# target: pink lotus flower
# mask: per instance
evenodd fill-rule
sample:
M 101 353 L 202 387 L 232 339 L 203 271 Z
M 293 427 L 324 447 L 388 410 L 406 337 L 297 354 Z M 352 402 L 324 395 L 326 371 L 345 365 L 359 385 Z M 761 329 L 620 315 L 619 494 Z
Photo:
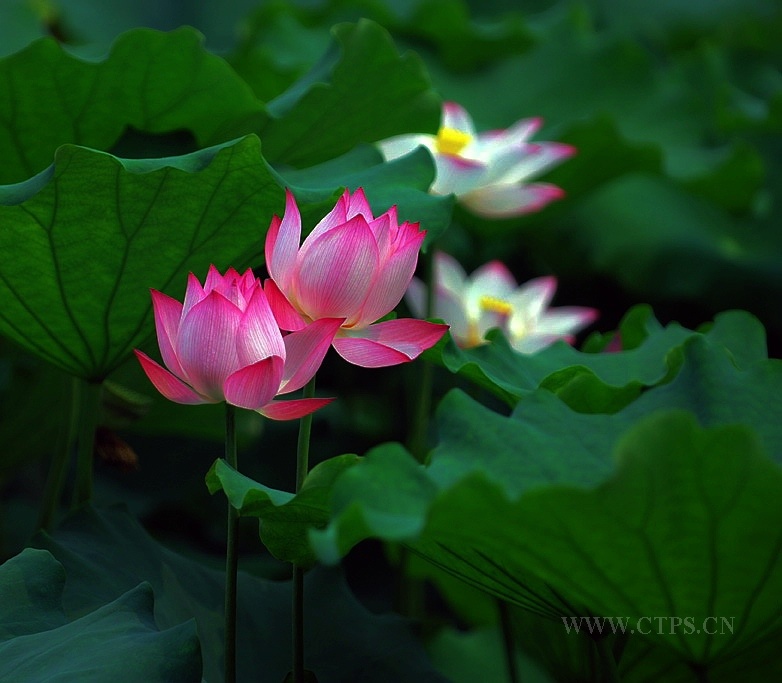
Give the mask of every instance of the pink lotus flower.
M 342 321 L 334 318 L 320 320 L 296 332 L 283 337 L 270 308 L 260 282 L 249 269 L 241 275 L 231 267 L 223 276 L 211 265 L 203 287 L 191 272 L 183 304 L 156 290 L 151 290 L 158 343 L 166 369 L 140 351 L 135 351 L 144 371 L 161 394 L 176 403 L 193 404 L 225 402 L 240 407 L 256 411 L 272 419 L 285 420 L 298 418 L 316 410 L 332 400 L 320 398 L 274 401 L 276 395 L 292 392 L 307 383 L 317 371 Z
M 478 133 L 468 112 L 455 102 L 444 102 L 442 122 L 437 135 L 417 134 L 397 136 L 377 143 L 386 160 L 391 160 L 409 153 L 422 144 L 433 154 L 436 168 L 436 178 L 429 192 L 440 195 L 454 194 L 460 202 L 476 214 L 492 218 L 515 216 L 539 210 L 549 203 L 564 196 L 564 190 L 552 184 L 528 181 L 574 154 L 576 150 L 570 145 L 553 142 L 530 143 L 529 138 L 542 126 L 542 118 L 522 119 L 507 129 Z
M 334 349 L 348 362 L 365 367 L 382 367 L 408 362 L 436 343 L 447 330 L 447 326 L 414 319 L 397 319 L 375 322 L 393 310 L 401 300 L 416 268 L 418 253 L 425 234 L 416 223 L 398 223 L 395 206 L 375 219 L 361 187 L 355 193 L 345 192 L 332 210 L 317 225 L 300 246 L 301 217 L 293 195 L 287 191 L 284 218 L 273 218 L 265 243 L 266 263 L 270 276 L 263 286 L 280 327 L 285 330 L 299 330 L 310 322 L 323 318 L 340 318 L 344 321 L 333 342 Z
M 532 353 L 561 339 L 573 343 L 575 333 L 595 320 L 598 314 L 595 309 L 583 307 L 569 307 L 547 308 L 556 290 L 556 278 L 550 276 L 533 279 L 519 287 L 507 267 L 499 261 L 492 261 L 479 268 L 469 278 L 457 260 L 439 251 L 434 258 L 434 280 L 436 284 L 433 314 L 449 323 L 452 337 L 459 347 L 469 348 L 485 343 L 485 335 L 491 329 L 497 327 L 503 331 L 512 347 L 521 353 Z M 424 315 L 427 288 L 420 280 L 413 279 L 406 295 L 406 301 L 415 315 Z

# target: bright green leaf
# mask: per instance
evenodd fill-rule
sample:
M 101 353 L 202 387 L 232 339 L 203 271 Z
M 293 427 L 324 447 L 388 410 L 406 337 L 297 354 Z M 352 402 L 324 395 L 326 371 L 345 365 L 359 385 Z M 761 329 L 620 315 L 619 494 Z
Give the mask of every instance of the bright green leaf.
M 584 353 L 561 341 L 536 353 L 526 355 L 515 352 L 500 333 L 490 334 L 491 343 L 470 349 L 461 349 L 448 339 L 427 352 L 428 357 L 443 364 L 453 372 L 466 377 L 496 394 L 511 405 L 541 386 L 555 393 L 572 408 L 581 412 L 615 412 L 637 398 L 642 388 L 666 382 L 677 372 L 681 361 L 680 346 L 689 338 L 702 335 L 671 322 L 665 329 L 652 317 L 648 308 L 638 308 L 638 313 L 630 311 L 621 331 L 623 346 L 626 338 L 630 348 L 620 352 Z M 763 329 L 756 319 L 742 312 L 727 312 L 717 316 L 715 323 L 704 335 L 727 346 L 747 362 L 765 357 L 765 341 Z
M 334 480 L 346 470 L 353 467 L 358 460 L 358 456 L 346 454 L 324 461 L 313 468 L 308 474 L 300 491 L 296 494 L 269 488 L 238 472 L 222 459 L 216 461 L 205 477 L 210 494 L 222 490 L 232 505 L 238 509 L 241 516 L 260 517 L 260 537 L 267 549 L 277 558 L 304 566 L 311 566 L 316 562 L 307 537 L 309 529 L 324 527 L 329 518 L 329 497 Z
M 109 55 L 103 61 L 91 62 L 74 57 L 52 38 L 38 40 L 19 52 L 0 60 L 0 159 L 0 183 L 18 182 L 40 171 L 50 164 L 58 146 L 70 143 L 106 150 L 110 149 L 128 127 L 151 133 L 189 130 L 200 146 L 211 145 L 257 130 L 264 116 L 263 106 L 225 61 L 203 49 L 201 34 L 185 27 L 167 34 L 142 28 L 129 31 L 118 38 Z

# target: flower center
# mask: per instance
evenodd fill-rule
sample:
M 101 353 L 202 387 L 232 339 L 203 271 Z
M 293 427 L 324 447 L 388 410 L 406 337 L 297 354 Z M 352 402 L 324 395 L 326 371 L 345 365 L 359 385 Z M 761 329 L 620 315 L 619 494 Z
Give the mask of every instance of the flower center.
M 513 308 L 511 304 L 501 299 L 486 295 L 480 296 L 479 305 L 483 310 L 496 313 L 503 315 L 508 315 L 513 312 Z
M 439 153 L 449 155 L 458 155 L 471 140 L 472 136 L 462 131 L 453 128 L 441 127 L 436 135 L 435 146 Z

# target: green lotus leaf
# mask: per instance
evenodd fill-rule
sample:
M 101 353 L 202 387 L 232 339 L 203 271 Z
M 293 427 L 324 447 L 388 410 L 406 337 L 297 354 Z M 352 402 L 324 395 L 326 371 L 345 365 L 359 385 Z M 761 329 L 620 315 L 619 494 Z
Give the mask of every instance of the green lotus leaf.
M 0 675 L 5 680 L 63 680 L 63 676 L 84 681 L 104 681 L 112 678 L 132 682 L 192 681 L 201 679 L 200 649 L 194 621 L 188 620 L 159 631 L 153 613 L 153 596 L 151 586 L 143 582 L 114 599 L 78 617 L 67 614 L 63 607 L 63 595 L 66 579 L 64 567 L 46 550 L 27 549 L 0 566 L 0 635 Z M 134 666 L 127 667 L 130 659 Z
M 223 269 L 229 265 L 240 266 L 261 253 L 263 236 L 274 211 L 279 210 L 284 193 L 260 155 L 257 137 L 250 137 L 180 157 L 152 160 L 123 160 L 104 153 L 70 145 L 59 148 L 53 165 L 41 176 L 0 191 L 0 296 L 4 303 L 0 318 L 0 331 L 29 350 L 72 374 L 91 380 L 101 380 L 152 332 L 149 288 L 168 291 L 180 299 L 188 271 L 204 274 L 211 263 Z
M 0 168 L 0 183 L 18 182 L 46 168 L 60 144 L 71 143 L 104 150 L 110 150 L 128 127 L 149 133 L 165 133 L 184 130 L 191 132 L 199 146 L 214 145 L 256 130 L 264 116 L 263 104 L 257 100 L 248 86 L 223 59 L 206 51 L 202 45 L 203 37 L 191 28 L 181 28 L 168 33 L 139 28 L 118 37 L 109 54 L 101 61 L 89 61 L 72 56 L 51 37 L 37 40 L 19 52 L 0 60 L 0 156 L 5 161 Z

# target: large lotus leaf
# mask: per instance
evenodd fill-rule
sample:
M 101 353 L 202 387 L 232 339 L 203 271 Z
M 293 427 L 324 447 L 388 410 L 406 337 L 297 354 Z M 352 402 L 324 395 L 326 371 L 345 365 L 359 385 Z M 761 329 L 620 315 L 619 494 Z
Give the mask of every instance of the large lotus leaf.
M 576 413 L 549 391 L 537 390 L 523 400 L 510 417 L 499 416 L 460 392 L 451 392 L 438 408 L 440 442 L 425 469 L 400 455 L 400 447 L 381 447 L 335 482 L 332 504 L 334 518 L 326 530 L 310 533 L 317 553 L 325 561 L 334 562 L 363 537 L 388 535 L 382 512 L 387 509 L 404 516 L 408 544 L 429 560 L 496 595 L 544 615 L 662 615 L 709 616 L 703 590 L 693 596 L 693 603 L 661 605 L 667 593 L 690 596 L 692 576 L 703 586 L 705 575 L 719 576 L 719 586 L 710 594 L 721 609 L 716 615 L 750 619 L 745 609 L 754 590 L 769 592 L 764 606 L 735 647 L 746 648 L 773 626 L 772 611 L 778 609 L 776 551 L 778 520 L 766 521 L 763 514 L 778 515 L 779 471 L 774 461 L 782 452 L 782 435 L 773 400 L 782 388 L 782 362 L 730 353 L 724 346 L 698 333 L 682 345 L 681 371 L 669 383 L 651 388 L 624 410 L 612 415 Z M 607 521 L 586 514 L 567 497 L 591 496 L 603 506 L 603 491 L 619 487 L 626 498 L 615 502 L 617 524 L 642 503 L 656 521 L 648 526 L 649 539 L 632 541 L 632 529 L 624 537 Z M 555 516 L 553 502 L 539 521 L 557 551 L 540 558 L 534 549 L 543 547 L 540 535 L 528 541 L 531 519 L 547 495 L 556 500 L 561 514 Z M 679 655 L 693 662 L 712 662 L 725 644 L 708 645 L 704 636 L 688 645 L 678 643 Z M 644 460 L 629 480 L 616 463 L 617 448 Z M 609 577 L 620 570 L 645 576 L 643 581 L 615 581 L 611 588 L 595 578 L 601 566 Z M 362 493 L 376 480 L 389 489 L 368 498 Z M 677 647 L 670 634 L 657 634 L 665 647 Z M 601 563 L 585 560 L 602 544 Z M 744 571 L 736 558 L 751 558 L 752 572 Z M 405 491 L 419 491 L 417 503 L 405 502 Z M 563 516 L 579 529 L 563 533 Z M 687 413 L 662 414 L 670 407 L 685 409 Z M 667 557 L 664 569 L 657 567 L 657 554 Z M 573 557 L 565 564 L 564 546 L 570 547 Z M 648 611 L 625 611 L 642 603 Z M 584 575 L 573 569 L 577 561 L 584 565 Z M 667 520 L 679 520 L 679 526 L 665 527 Z M 524 545 L 523 558 L 515 552 Z
M 195 622 L 190 620 L 159 631 L 153 616 L 153 593 L 148 583 L 142 583 L 104 605 L 93 604 L 89 613 L 77 617 L 64 611 L 62 602 L 65 577 L 63 566 L 44 550 L 27 549 L 0 567 L 0 667 L 0 676 L 7 681 L 88 681 L 103 682 L 111 679 L 133 682 L 198 681 L 201 676 L 201 657 Z
M 638 423 L 623 436 L 616 452 L 617 468 L 599 483 L 573 486 L 564 476 L 548 486 L 540 484 L 511 499 L 504 484 L 491 482 L 483 472 L 464 476 L 436 497 L 430 497 L 426 515 L 407 507 L 411 522 L 426 524 L 419 534 L 411 533 L 410 546 L 435 563 L 494 593 L 540 613 L 552 615 L 620 615 L 636 621 L 643 616 L 692 617 L 701 633 L 669 627 L 649 629 L 644 621 L 638 632 L 695 665 L 716 666 L 723 655 L 739 656 L 779 627 L 782 578 L 778 557 L 782 519 L 782 474 L 751 430 L 742 426 L 699 427 L 691 414 L 662 411 Z M 325 560 L 334 560 L 340 534 L 333 528 L 312 535 L 316 548 Z M 389 487 L 410 489 L 423 476 L 397 469 L 395 478 L 383 478 Z M 712 617 L 729 620 L 717 633 L 703 620 Z M 367 503 L 362 525 L 369 527 L 378 511 Z M 345 519 L 355 527 L 356 511 Z M 391 461 L 378 452 L 375 458 Z
M 0 330 L 22 346 L 71 373 L 90 379 L 101 379 L 151 333 L 149 287 L 168 291 L 181 299 L 188 270 L 204 275 L 211 262 L 223 269 L 229 265 L 240 266 L 262 251 L 262 238 L 274 210 L 279 210 L 283 192 L 260 155 L 258 139 L 253 136 L 181 157 L 156 160 L 125 160 L 69 144 L 59 149 L 51 169 L 23 184 L 0 188 L 0 297 L 3 301 Z
M 782 524 L 782 470 L 768 458 L 754 432 L 742 426 L 700 428 L 692 416 L 682 412 L 660 412 L 637 424 L 622 439 L 617 450 L 617 470 L 609 480 L 591 490 L 560 486 L 531 491 L 514 504 L 499 505 L 492 513 L 505 521 L 482 546 L 487 550 L 496 543 L 520 565 L 531 569 L 554 587 L 590 605 L 595 614 L 628 616 L 636 619 L 646 616 L 692 617 L 699 631 L 685 633 L 677 628 L 644 629 L 646 637 L 667 645 L 693 664 L 708 665 L 724 654 L 736 655 L 781 625 L 782 567 L 778 561 Z M 477 518 L 481 507 L 465 484 L 450 491 L 455 497 L 448 520 L 436 513 L 429 520 L 430 527 L 450 533 Z M 714 617 L 720 625 L 727 618 L 730 628 L 707 627 L 705 619 Z M 457 521 L 453 517 L 458 502 L 468 505 Z M 508 533 L 508 529 L 525 529 L 523 533 Z
M 19 636 L 41 632 L 64 625 L 67 621 L 62 611 L 61 596 L 65 581 L 65 573 L 61 565 L 57 562 L 45 551 L 28 549 L 0 565 L 0 643 Z
M 782 390 L 782 361 L 768 360 L 740 368 L 725 348 L 696 335 L 684 345 L 682 369 L 670 383 L 652 388 L 622 411 L 612 415 L 576 413 L 549 391 L 539 390 L 526 397 L 509 417 L 499 415 L 457 391 L 448 394 L 438 408 L 439 443 L 432 453 L 427 471 L 440 487 L 450 486 L 468 473 L 477 469 L 503 488 L 508 496 L 514 498 L 530 488 L 558 483 L 596 486 L 613 468 L 612 450 L 619 437 L 637 421 L 654 412 L 668 408 L 677 408 L 695 414 L 703 425 L 747 424 L 758 434 L 769 454 L 782 465 L 782 426 L 776 416 L 775 396 Z
M 204 680 L 219 683 L 222 679 L 224 573 L 169 550 L 150 537 L 135 519 L 121 509 L 101 510 L 86 507 L 67 518 L 52 537 L 38 535 L 34 544 L 47 549 L 64 565 L 67 577 L 63 601 L 66 616 L 81 614 L 115 598 L 143 580 L 152 585 L 155 595 L 155 620 L 161 630 L 195 617 L 201 644 L 204 666 Z M 346 680 L 371 680 L 380 683 L 397 683 L 402 680 L 445 683 L 445 679 L 435 672 L 406 621 L 394 615 L 372 615 L 353 596 L 338 570 L 317 568 L 305 576 L 305 641 L 306 667 L 314 671 L 321 683 L 340 683 Z M 282 681 L 290 667 L 290 582 L 264 580 L 239 571 L 237 680 L 257 680 L 261 671 L 264 681 Z
M 38 172 L 49 164 L 57 147 L 67 142 L 107 150 L 111 148 L 128 126 L 154 134 L 188 129 L 201 146 L 216 144 L 256 130 L 264 116 L 263 107 L 246 84 L 224 60 L 206 51 L 202 45 L 202 36 L 191 28 L 181 28 L 168 34 L 146 29 L 134 29 L 119 37 L 108 56 L 101 61 L 86 61 L 72 56 L 52 38 L 41 39 L 19 52 L 0 60 L 0 156 L 5 161 L 0 169 L 0 183 L 18 182 Z
M 434 163 L 428 151 L 422 147 L 410 154 L 390 162 L 384 162 L 378 150 L 369 146 L 359 146 L 342 156 L 302 170 L 287 170 L 281 173 L 286 183 L 295 191 L 305 188 L 323 188 L 322 193 L 338 184 L 354 191 L 358 186 L 364 189 L 376 215 L 392 206 L 397 206 L 399 219 L 418 223 L 427 233 L 423 246 L 424 251 L 445 231 L 451 222 L 453 203 L 452 196 L 433 196 L 427 192 L 434 179 Z
M 341 155 L 360 143 L 369 143 L 402 133 L 436 130 L 440 120 L 440 100 L 433 90 L 420 58 L 411 53 L 400 56 L 387 31 L 370 20 L 362 20 L 355 24 L 341 24 L 334 27 L 334 42 L 329 50 L 315 67 L 284 93 L 268 103 L 269 119 L 260 132 L 266 157 L 273 163 L 284 163 L 299 167 L 312 165 Z
M 428 356 L 451 370 L 490 390 L 511 405 L 541 386 L 555 392 L 574 409 L 583 412 L 615 412 L 637 398 L 643 388 L 662 383 L 676 374 L 681 361 L 681 346 L 689 338 L 702 336 L 724 345 L 745 364 L 765 357 L 765 332 L 757 320 L 744 312 L 734 311 L 718 315 L 713 325 L 703 332 L 693 332 L 673 322 L 664 328 L 653 317 L 648 307 L 636 307 L 627 314 L 621 328 L 623 351 L 608 353 L 584 353 L 561 341 L 534 354 L 525 355 L 515 352 L 500 333 L 492 333 L 492 343 L 470 349 L 460 349 L 449 338 L 428 352 Z M 625 338 L 633 340 L 629 347 L 625 347 Z

